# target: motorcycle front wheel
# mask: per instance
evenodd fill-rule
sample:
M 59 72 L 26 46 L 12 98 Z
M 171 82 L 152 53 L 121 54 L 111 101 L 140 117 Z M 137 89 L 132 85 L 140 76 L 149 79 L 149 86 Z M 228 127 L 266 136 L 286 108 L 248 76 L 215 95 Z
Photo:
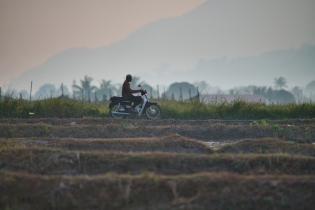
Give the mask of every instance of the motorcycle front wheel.
M 150 107 L 147 107 L 145 110 L 145 114 L 148 119 L 152 119 L 153 120 L 158 118 L 159 116 L 160 118 L 161 113 L 161 109 L 158 105 L 154 104 L 155 105 L 150 105 Z
M 121 114 L 118 113 L 121 113 L 128 112 L 125 106 L 124 105 L 114 104 L 110 109 L 110 113 L 111 117 L 115 118 L 120 119 L 124 118 L 125 115 Z

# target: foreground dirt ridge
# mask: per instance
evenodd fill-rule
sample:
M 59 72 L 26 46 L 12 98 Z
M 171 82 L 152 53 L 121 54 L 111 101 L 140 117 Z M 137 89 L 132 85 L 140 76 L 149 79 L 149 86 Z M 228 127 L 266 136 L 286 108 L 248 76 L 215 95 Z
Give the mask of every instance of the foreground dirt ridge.
M 101 118 L 37 118 L 31 119 L 33 118 L 28 119 L 20 118 L 5 118 L 0 120 L 0 124 L 33 124 L 42 123 L 54 125 L 65 125 L 75 122 L 73 123 L 84 125 L 94 125 L 117 124 L 126 123 L 124 122 L 131 123 L 136 123 L 139 125 L 156 126 L 160 126 L 162 125 L 166 126 L 171 124 L 176 125 L 176 124 L 181 125 L 185 125 L 200 126 L 212 124 L 238 125 L 248 125 L 255 122 L 262 124 L 262 120 L 218 120 L 214 119 L 208 120 L 182 120 L 168 119 L 170 120 L 164 119 L 158 120 L 136 119 L 123 119 Z M 292 119 L 290 120 L 265 120 L 267 124 L 288 125 L 296 125 L 294 126 L 303 125 L 315 125 L 315 119 Z
M 315 205 L 315 201 L 311 198 L 314 194 L 315 180 L 315 176 L 273 176 L 269 175 L 265 176 L 244 176 L 228 173 L 204 173 L 191 175 L 171 176 L 160 176 L 150 173 L 146 173 L 135 176 L 110 174 L 90 177 L 82 176 L 69 177 L 57 176 L 48 177 L 21 173 L 0 172 L 0 194 L 7 196 L 0 201 L 0 207 L 5 208 L 5 204 L 13 206 L 14 209 L 53 209 L 57 208 L 66 209 L 76 208 L 85 209 L 204 209 L 208 206 L 218 209 L 308 209 Z M 295 194 L 299 191 L 299 195 Z
M 16 124 L 0 123 L 0 138 L 22 138 L 41 137 L 64 138 L 125 138 L 160 137 L 173 134 L 177 134 L 196 139 L 206 141 L 238 140 L 248 138 L 264 138 L 271 137 L 295 141 L 305 141 L 312 142 L 315 137 L 315 124 L 302 124 L 298 125 L 284 124 L 280 125 L 276 124 L 212 124 L 208 122 L 199 124 L 171 124 L 151 125 L 133 121 L 134 122 L 124 121 L 115 121 L 115 123 L 93 124 L 68 123 L 60 125 L 56 125 L 48 123 L 18 123 Z
M 40 137 L 34 138 L 0 139 L 0 148 L 3 147 L 36 147 L 55 148 L 65 150 L 92 151 L 112 152 L 116 151 L 125 152 L 170 152 L 183 153 L 206 154 L 222 153 L 243 154 L 251 153 L 256 154 L 279 154 L 298 155 L 311 156 L 315 157 L 315 143 L 304 142 L 302 143 L 291 141 L 282 140 L 275 138 L 248 139 L 235 141 L 205 142 L 181 136 L 177 134 L 162 137 L 146 138 L 110 138 L 106 139 L 102 138 L 89 138 L 85 139 L 73 138 L 38 138 Z M 215 143 L 218 145 L 213 145 Z
M 11 147 L 16 146 L 40 146 L 60 148 L 71 150 L 86 150 L 113 151 L 136 152 L 162 151 L 167 152 L 197 153 L 202 154 L 209 154 L 213 153 L 213 149 L 212 149 L 204 142 L 189 138 L 181 136 L 177 134 L 173 134 L 164 137 L 142 138 L 89 138 L 85 139 L 75 138 L 51 138 L 47 137 L 41 138 L 32 138 L 10 139 L 6 140 L 4 139 L 0 139 L 0 143 L 10 144 Z
M 230 172 L 244 174 L 278 174 L 315 175 L 314 157 L 300 156 L 294 156 L 279 154 L 260 155 L 250 154 L 237 154 L 205 155 L 157 152 L 137 153 L 111 152 L 97 152 L 67 151 L 54 149 L 34 148 L 12 148 L 10 149 L 3 149 L 0 154 L 0 169 L 8 171 L 22 171 L 34 174 L 51 175 L 57 174 L 64 175 L 78 175 L 82 174 L 91 175 L 103 174 L 113 172 L 120 174 L 139 174 L 145 171 L 149 171 L 159 174 L 174 175 L 200 173 L 201 172 Z

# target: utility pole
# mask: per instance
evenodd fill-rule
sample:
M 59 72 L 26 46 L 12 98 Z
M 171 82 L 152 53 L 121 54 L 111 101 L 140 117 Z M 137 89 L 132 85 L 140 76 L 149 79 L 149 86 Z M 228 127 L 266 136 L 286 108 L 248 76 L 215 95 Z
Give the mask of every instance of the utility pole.
M 94 94 L 95 94 L 95 100 L 93 101 L 98 102 L 97 94 L 96 90 Z
M 180 100 L 183 100 L 182 93 L 182 88 L 180 86 Z
M 31 103 L 31 99 L 32 89 L 32 81 L 31 81 L 30 94 L 30 101 Z
M 61 86 L 62 94 L 62 98 L 64 96 L 63 87 L 63 82 Z

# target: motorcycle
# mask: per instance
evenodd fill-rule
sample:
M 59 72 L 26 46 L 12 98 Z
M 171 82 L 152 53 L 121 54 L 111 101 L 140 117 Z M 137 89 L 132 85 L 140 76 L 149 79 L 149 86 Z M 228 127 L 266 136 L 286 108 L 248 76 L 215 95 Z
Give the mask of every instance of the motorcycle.
M 135 107 L 135 111 L 131 111 L 131 107 L 132 103 L 131 101 L 127 101 L 125 100 L 121 97 L 114 96 L 110 98 L 110 102 L 109 106 L 110 112 L 111 117 L 121 119 L 129 115 L 135 115 L 140 116 L 144 113 L 147 118 L 153 120 L 158 118 L 161 114 L 161 109 L 157 102 L 149 102 L 149 101 L 146 95 L 147 91 L 143 89 L 142 89 L 141 85 L 137 86 L 141 88 L 141 92 L 142 102 Z

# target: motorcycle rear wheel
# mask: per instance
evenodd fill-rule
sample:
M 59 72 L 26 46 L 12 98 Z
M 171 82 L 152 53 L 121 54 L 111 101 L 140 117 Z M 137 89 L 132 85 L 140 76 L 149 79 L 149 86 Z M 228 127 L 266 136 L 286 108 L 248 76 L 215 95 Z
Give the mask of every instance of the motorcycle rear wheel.
M 160 109 L 159 105 L 155 104 L 154 105 L 150 105 L 150 107 L 146 107 L 146 109 L 144 111 L 147 118 L 153 120 L 158 118 L 159 116 L 160 118 L 161 112 L 161 107 Z
M 128 112 L 126 107 L 124 105 L 120 105 L 120 107 L 118 103 L 116 104 L 114 104 L 110 109 L 110 114 L 112 118 L 121 119 L 125 117 L 125 115 L 121 114 L 115 114 L 112 112 Z

